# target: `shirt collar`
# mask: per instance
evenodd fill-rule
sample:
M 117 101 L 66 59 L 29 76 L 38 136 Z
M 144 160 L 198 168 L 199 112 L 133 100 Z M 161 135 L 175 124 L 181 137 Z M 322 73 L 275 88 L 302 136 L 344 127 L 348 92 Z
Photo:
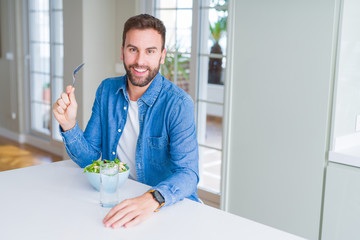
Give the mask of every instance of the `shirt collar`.
M 163 80 L 161 75 L 162 74 L 158 73 L 150 84 L 149 88 L 146 91 L 140 98 L 141 100 L 151 107 L 153 105 L 159 94 L 163 84 Z
M 119 85 L 120 85 L 116 92 L 117 95 L 122 89 L 122 92 L 126 100 L 126 101 L 130 102 L 129 101 L 127 90 L 127 75 L 125 75 L 121 77 L 119 81 Z
M 152 106 L 157 98 L 159 94 L 163 84 L 163 80 L 161 75 L 159 72 L 155 77 L 150 84 L 149 88 L 146 91 L 140 98 L 140 100 L 141 100 L 149 106 Z M 126 100 L 129 101 L 127 90 L 127 75 L 124 75 L 120 81 L 120 85 L 116 92 L 117 95 L 121 89 L 123 93 Z

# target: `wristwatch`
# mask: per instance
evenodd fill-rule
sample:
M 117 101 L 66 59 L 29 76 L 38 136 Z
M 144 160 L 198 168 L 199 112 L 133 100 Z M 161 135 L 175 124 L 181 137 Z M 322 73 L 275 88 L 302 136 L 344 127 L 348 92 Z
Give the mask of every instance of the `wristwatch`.
M 155 201 L 156 200 L 159 204 L 159 205 L 157 209 L 156 208 L 155 212 L 159 211 L 160 208 L 165 204 L 165 200 L 163 196 L 162 196 L 160 192 L 154 189 L 151 190 L 147 192 L 151 193 Z

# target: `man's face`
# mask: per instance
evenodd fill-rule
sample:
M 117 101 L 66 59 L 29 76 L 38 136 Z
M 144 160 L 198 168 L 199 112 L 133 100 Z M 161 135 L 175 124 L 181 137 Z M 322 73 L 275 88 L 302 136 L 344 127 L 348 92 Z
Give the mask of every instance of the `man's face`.
M 160 65 L 164 63 L 165 56 L 166 50 L 161 51 L 162 41 L 161 36 L 156 30 L 152 29 L 133 29 L 127 32 L 124 46 L 122 48 L 122 58 L 124 65 L 128 78 L 132 85 L 140 87 L 146 86 L 152 81 L 159 71 Z

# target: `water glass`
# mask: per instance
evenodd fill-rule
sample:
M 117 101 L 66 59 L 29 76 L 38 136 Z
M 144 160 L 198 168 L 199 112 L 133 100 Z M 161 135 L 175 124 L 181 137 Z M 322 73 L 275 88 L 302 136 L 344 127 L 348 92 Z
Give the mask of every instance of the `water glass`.
M 103 207 L 109 208 L 113 207 L 119 203 L 119 186 L 118 188 L 119 181 L 118 177 L 119 169 L 119 165 L 115 163 L 104 163 L 100 165 L 100 205 Z

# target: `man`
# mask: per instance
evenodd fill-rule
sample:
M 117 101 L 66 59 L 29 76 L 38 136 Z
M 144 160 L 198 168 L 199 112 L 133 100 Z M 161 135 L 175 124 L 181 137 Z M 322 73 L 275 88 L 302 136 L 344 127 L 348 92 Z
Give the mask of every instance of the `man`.
M 166 53 L 165 44 L 165 27 L 161 21 L 147 14 L 142 14 L 128 19 L 124 26 L 122 49 L 122 58 L 127 75 L 121 77 L 117 77 L 104 80 L 97 90 L 91 117 L 84 133 L 79 127 L 76 121 L 77 105 L 73 87 L 67 86 L 66 90 L 53 106 L 53 113 L 60 125 L 61 132 L 68 154 L 79 166 L 84 167 L 99 158 L 113 160 L 117 157 L 130 166 L 130 178 L 152 186 L 151 190 L 138 197 L 126 200 L 111 209 L 103 221 L 106 227 L 118 228 L 122 226 L 131 227 L 150 217 L 158 208 L 176 203 L 186 197 L 199 202 L 196 192 L 199 179 L 198 168 L 198 147 L 196 135 L 194 116 L 194 107 L 191 97 L 178 87 L 163 77 L 159 72 L 160 64 L 164 63 Z

